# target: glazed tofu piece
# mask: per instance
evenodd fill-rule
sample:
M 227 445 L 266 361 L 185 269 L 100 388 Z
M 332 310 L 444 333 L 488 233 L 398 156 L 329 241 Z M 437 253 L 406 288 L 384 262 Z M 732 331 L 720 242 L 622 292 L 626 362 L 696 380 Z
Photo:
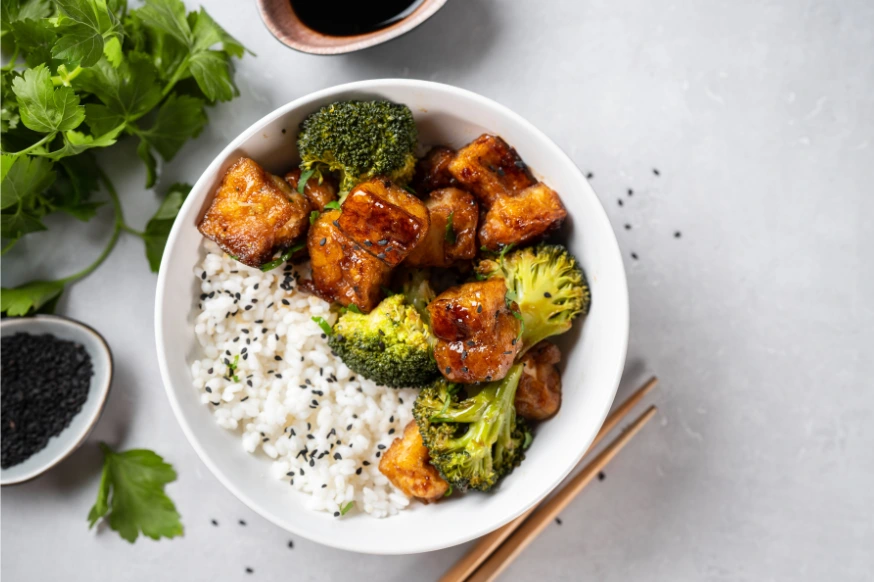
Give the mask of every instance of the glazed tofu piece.
M 483 134 L 475 140 L 459 150 L 454 158 L 449 164 L 449 171 L 462 187 L 472 192 L 483 207 L 490 208 L 498 197 L 512 196 L 537 183 L 516 151 L 500 137 L 487 134 Z
M 305 197 L 292 190 L 282 178 L 269 174 L 250 158 L 241 158 L 229 168 L 216 191 L 212 203 L 198 226 L 199 231 L 206 237 L 216 242 L 222 250 L 235 257 L 242 263 L 256 268 L 271 260 L 277 252 L 291 247 L 293 242 L 306 232 L 311 205 Z
M 522 323 L 512 313 L 519 310 L 514 302 L 507 302 L 506 297 L 507 288 L 503 279 L 491 279 L 486 281 L 473 282 L 450 288 L 435 298 L 428 307 L 433 333 L 438 339 L 434 351 L 434 357 L 442 374 L 451 381 L 465 383 L 500 380 L 507 374 L 521 345 L 517 340 Z
M 483 216 L 479 230 L 479 245 L 495 252 L 505 246 L 511 244 L 518 246 L 541 238 L 550 232 L 559 228 L 565 220 L 567 213 L 558 194 L 543 183 L 538 183 L 513 196 L 500 196 Z
M 317 178 L 312 178 L 308 180 L 304 188 L 304 195 L 308 200 L 315 210 L 323 211 L 326 204 L 337 200 L 338 187 L 334 178 L 330 176 L 324 176 L 320 184 Z M 294 191 L 298 191 L 298 185 L 301 174 L 301 170 L 298 167 L 283 176 L 286 181 Z
M 456 185 L 456 180 L 449 171 L 449 165 L 456 154 L 453 149 L 443 146 L 435 146 L 422 158 L 417 162 L 415 174 L 411 185 L 417 193 L 421 196 L 438 189 L 450 187 Z
M 477 227 L 479 215 L 478 205 L 471 194 L 457 188 L 443 188 L 432 192 L 425 201 L 430 217 L 430 227 L 425 238 L 410 254 L 405 261 L 406 265 L 417 267 L 448 267 L 457 261 L 474 259 L 476 252 Z
M 357 185 L 350 191 L 343 203 L 338 226 L 353 241 L 361 245 L 370 253 L 386 264 L 393 267 L 405 259 L 426 236 L 429 228 L 429 218 L 428 211 L 423 202 L 402 188 L 385 179 L 375 178 Z
M 440 475 L 436 468 L 431 465 L 428 449 L 424 446 L 416 421 L 411 421 L 405 428 L 401 438 L 395 438 L 393 442 L 383 455 L 379 464 L 379 470 L 384 475 L 407 496 L 417 498 L 427 503 L 438 500 L 444 496 L 449 489 L 449 484 Z
M 363 250 L 359 244 L 351 240 L 337 225 L 341 212 L 336 209 L 320 214 L 308 232 L 307 245 L 311 261 L 312 279 L 316 292 L 326 300 L 337 302 L 344 306 L 354 304 L 363 312 L 370 312 L 382 300 L 382 288 L 388 284 L 391 269 L 383 262 Z
M 553 344 L 547 341 L 541 341 L 525 354 L 522 360 L 523 364 L 523 373 L 516 393 L 514 402 L 517 414 L 529 420 L 544 420 L 554 415 L 559 410 L 561 403 L 561 376 L 556 366 L 560 362 L 561 356 L 560 350 Z

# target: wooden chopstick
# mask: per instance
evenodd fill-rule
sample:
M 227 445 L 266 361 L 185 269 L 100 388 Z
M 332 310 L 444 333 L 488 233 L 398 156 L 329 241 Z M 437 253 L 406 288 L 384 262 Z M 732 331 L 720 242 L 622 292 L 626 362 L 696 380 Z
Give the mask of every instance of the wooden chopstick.
M 502 527 L 482 537 L 472 549 L 448 571 L 444 575 L 439 582 L 463 582 L 536 510 L 535 506 Z M 607 434 L 613 430 L 619 423 L 643 398 L 659 382 L 654 375 L 643 385 L 639 388 L 614 411 L 608 416 L 586 453 L 587 454 L 599 444 Z
M 468 578 L 466 582 L 492 582 L 559 514 L 579 493 L 640 430 L 654 415 L 657 410 L 655 406 L 651 406 L 630 425 L 576 476 L 552 498 L 539 507 L 512 535 Z

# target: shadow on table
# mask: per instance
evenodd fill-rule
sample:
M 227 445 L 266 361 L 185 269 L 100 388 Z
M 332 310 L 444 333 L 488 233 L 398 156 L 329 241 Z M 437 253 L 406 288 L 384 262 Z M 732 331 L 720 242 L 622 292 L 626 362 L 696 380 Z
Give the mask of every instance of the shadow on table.
M 475 67 L 480 57 L 488 52 L 493 45 L 498 30 L 494 23 L 492 5 L 480 0 L 451 0 L 430 19 L 408 34 L 381 45 L 339 57 L 359 78 L 407 77 L 427 79 L 433 78 L 443 69 L 452 73 Z

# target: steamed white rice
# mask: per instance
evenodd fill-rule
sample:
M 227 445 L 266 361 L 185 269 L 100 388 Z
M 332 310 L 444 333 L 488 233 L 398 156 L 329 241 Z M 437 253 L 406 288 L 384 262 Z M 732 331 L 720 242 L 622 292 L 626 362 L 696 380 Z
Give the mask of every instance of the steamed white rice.
M 375 517 L 392 516 L 409 504 L 409 500 L 378 471 L 379 457 L 411 419 L 411 407 L 416 395 L 415 389 L 387 389 L 353 373 L 331 351 L 320 327 L 311 318 L 318 315 L 332 324 L 335 318 L 326 302 L 296 289 L 299 275 L 290 264 L 267 272 L 246 267 L 222 252 L 213 242 L 204 240 L 206 256 L 193 272 L 200 281 L 202 294 L 196 311 L 195 330 L 204 356 L 191 364 L 193 383 L 220 426 L 239 433 L 244 450 L 264 456 L 273 478 L 285 480 L 295 489 L 307 494 L 306 503 L 311 509 L 339 515 L 342 508 L 354 501 L 354 511 L 363 511 Z

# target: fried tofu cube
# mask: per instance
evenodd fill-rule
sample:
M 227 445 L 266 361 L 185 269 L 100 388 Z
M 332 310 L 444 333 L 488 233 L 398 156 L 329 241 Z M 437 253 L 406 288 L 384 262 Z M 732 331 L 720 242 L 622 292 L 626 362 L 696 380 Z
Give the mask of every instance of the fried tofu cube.
M 519 311 L 513 302 L 508 305 L 506 298 L 507 287 L 503 279 L 496 278 L 484 281 L 468 283 L 448 289 L 435 298 L 428 307 L 433 332 L 437 340 L 434 350 L 434 356 L 442 375 L 453 382 L 470 383 L 503 379 L 509 370 L 521 345 L 517 340 L 521 326 L 520 320 L 516 318 L 511 310 Z
M 343 203 L 338 225 L 348 237 L 362 246 L 373 255 L 390 266 L 395 266 L 405 259 L 409 254 L 427 235 L 430 223 L 427 209 L 420 199 L 388 180 L 380 178 L 375 178 L 358 184 L 350 191 Z
M 479 244 L 490 250 L 496 251 L 505 246 L 511 244 L 518 246 L 538 239 L 559 228 L 567 217 L 567 213 L 558 194 L 543 183 L 538 183 L 513 196 L 500 196 L 483 216 L 479 230 Z
M 303 194 L 309 201 L 315 210 L 323 211 L 326 204 L 337 200 L 338 187 L 335 179 L 330 176 L 324 176 L 321 182 L 315 178 L 309 179 L 305 185 Z M 298 167 L 285 174 L 284 178 L 294 191 L 298 191 L 298 187 L 301 171 Z
M 307 231 L 311 205 L 305 197 L 292 190 L 282 178 L 269 174 L 250 158 L 241 158 L 228 169 L 215 193 L 212 203 L 198 226 L 199 231 L 206 237 L 217 243 L 221 249 L 247 265 L 256 268 L 271 260 L 277 252 L 291 247 L 293 242 Z
M 457 261 L 474 259 L 476 252 L 477 227 L 479 216 L 478 206 L 472 194 L 457 188 L 444 188 L 431 192 L 425 202 L 430 218 L 430 227 L 425 239 L 409 254 L 404 264 L 415 267 L 448 267 Z
M 456 185 L 456 181 L 449 169 L 449 165 L 456 154 L 453 149 L 443 146 L 435 146 L 422 158 L 418 160 L 413 180 L 411 185 L 420 196 L 438 189 L 450 187 Z
M 441 499 L 449 489 L 449 483 L 443 479 L 435 467 L 431 465 L 428 449 L 424 446 L 416 421 L 412 421 L 405 427 L 402 438 L 395 438 L 393 442 L 383 455 L 379 464 L 379 471 L 388 478 L 390 482 L 408 496 L 417 498 L 427 503 Z
M 549 418 L 558 412 L 561 404 L 562 389 L 561 376 L 556 366 L 560 362 L 561 354 L 557 346 L 547 341 L 541 341 L 525 354 L 522 359 L 523 365 L 523 373 L 516 392 L 514 404 L 518 415 L 527 419 L 540 421 Z
M 359 244 L 351 240 L 337 225 L 341 212 L 335 209 L 321 214 L 308 231 L 307 246 L 310 257 L 313 284 L 318 294 L 327 300 L 337 302 L 344 306 L 355 304 L 362 312 L 370 312 L 382 299 L 382 288 L 388 284 L 391 270 L 385 263 L 363 250 Z
M 490 208 L 497 198 L 514 195 L 537 183 L 516 150 L 500 137 L 484 134 L 479 137 L 458 151 L 455 157 L 449 164 L 448 169 L 462 187 L 472 192 L 484 208 Z

